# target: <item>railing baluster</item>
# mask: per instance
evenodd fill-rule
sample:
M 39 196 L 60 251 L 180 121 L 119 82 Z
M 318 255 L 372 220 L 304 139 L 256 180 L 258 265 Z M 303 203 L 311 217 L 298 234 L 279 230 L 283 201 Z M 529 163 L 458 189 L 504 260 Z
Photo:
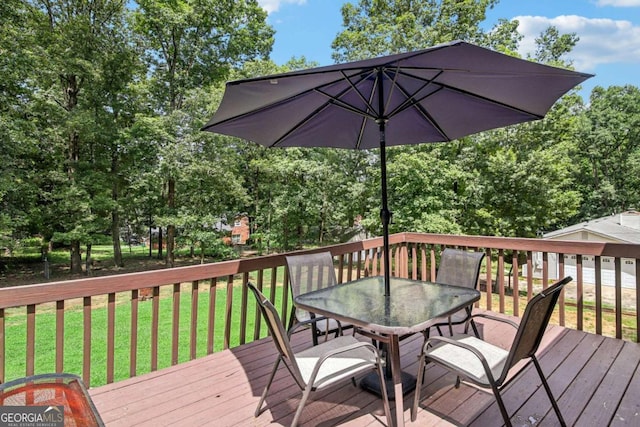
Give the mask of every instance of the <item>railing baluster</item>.
M 412 244 L 411 247 L 411 255 L 412 271 L 411 278 L 414 280 L 418 280 L 418 255 L 417 244 Z
M 492 304 L 493 288 L 492 265 L 492 252 L 491 248 L 487 248 L 485 257 L 486 273 L 486 297 L 487 295 L 486 308 L 487 310 L 491 310 Z
M 107 383 L 112 383 L 114 379 L 114 364 L 115 342 L 115 293 L 108 293 L 107 318 L 107 377 L 106 379 Z
M 602 333 L 602 292 L 601 257 L 596 255 L 595 260 L 595 288 L 596 322 L 596 334 L 601 335 Z
M 84 297 L 83 300 L 83 380 L 86 384 L 90 388 L 91 380 L 91 354 L 92 322 L 92 297 Z
M 436 263 L 436 256 L 435 247 L 434 245 L 430 245 L 430 276 L 431 280 L 435 280 L 437 270 Z
M 35 355 L 35 334 L 36 330 L 35 323 L 36 307 L 33 303 L 26 306 L 27 313 L 26 350 L 26 376 L 34 375 Z
M 159 325 L 159 300 L 160 290 L 159 286 L 153 287 L 152 306 L 152 313 L 151 336 L 151 371 L 156 371 L 158 367 L 158 355 L 159 335 L 158 331 Z
M 640 344 L 640 315 L 638 315 L 638 310 L 640 310 L 640 259 L 637 258 L 634 260 L 635 264 L 635 284 L 636 306 L 635 321 L 636 331 L 635 342 Z M 2 340 L 4 343 L 4 338 Z
M 254 334 L 253 336 L 254 340 L 258 340 L 260 338 L 261 322 L 261 314 L 257 305 L 255 306 L 254 321 Z M 257 285 L 258 289 L 262 292 L 263 287 L 264 275 L 264 270 L 258 270 Z
M 616 338 L 621 339 L 622 337 L 622 314 L 623 310 L 622 301 L 622 281 L 621 258 L 616 256 L 614 260 L 615 270 L 615 322 Z
M 5 368 L 6 364 L 6 342 L 7 344 L 6 336 L 5 313 L 5 309 L 0 308 L 0 383 L 4 383 L 5 381 L 6 372 Z
M 245 344 L 246 342 L 247 315 L 248 288 L 246 284 L 249 280 L 249 273 L 245 272 L 243 275 L 241 287 L 241 305 L 240 320 L 239 341 L 240 345 Z
M 533 287 L 533 263 L 532 259 L 533 255 L 532 251 L 526 251 L 527 257 L 527 302 L 532 298 L 534 294 Z
M 212 354 L 214 351 L 215 327 L 216 309 L 217 280 L 217 278 L 210 278 L 209 299 L 208 321 L 207 336 L 207 354 Z
M 226 296 L 225 321 L 224 330 L 224 334 L 223 349 L 227 349 L 230 348 L 231 327 L 232 321 L 233 295 L 233 283 L 234 275 L 227 275 Z
M 565 323 L 565 296 L 566 290 L 563 290 L 560 294 L 557 305 L 558 305 L 559 315 L 559 325 L 564 327 Z M 565 260 L 564 253 L 558 253 L 558 266 L 559 270 L 558 275 L 558 279 L 565 278 Z
M 56 346 L 55 365 L 55 369 L 56 373 L 60 373 L 64 372 L 64 312 L 65 304 L 64 300 L 56 301 Z
M 498 283 L 499 303 L 499 307 L 500 313 L 505 313 L 505 296 L 504 263 L 504 250 L 500 249 L 498 253 L 498 266 L 497 277 Z
M 584 327 L 583 319 L 584 321 L 584 300 L 583 277 L 583 256 L 580 254 L 576 254 L 576 329 L 582 331 Z
M 172 297 L 172 318 L 171 353 L 171 365 L 175 365 L 178 363 L 179 347 L 179 331 L 180 309 L 180 295 L 181 287 L 180 283 L 173 284 Z
M 197 349 L 197 336 L 198 314 L 199 281 L 195 279 L 192 283 L 191 296 L 191 306 L 190 329 L 190 360 L 196 359 Z
M 130 345 L 130 353 L 129 376 L 134 378 L 137 374 L 137 360 L 138 338 L 138 325 L 139 293 L 138 289 L 131 290 L 131 306 Z
M 542 273 L 543 281 L 543 290 L 548 288 L 549 282 L 549 269 L 548 256 L 548 252 L 543 252 L 543 275 Z
M 513 315 L 519 316 L 519 270 L 518 251 L 513 249 L 512 256 L 512 273 L 513 281 L 512 285 L 513 307 Z

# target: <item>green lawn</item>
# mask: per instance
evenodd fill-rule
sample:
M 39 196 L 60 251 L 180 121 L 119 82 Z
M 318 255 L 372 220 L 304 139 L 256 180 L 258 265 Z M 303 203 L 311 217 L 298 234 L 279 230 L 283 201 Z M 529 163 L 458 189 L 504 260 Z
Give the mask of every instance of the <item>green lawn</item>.
M 6 381 L 25 376 L 26 344 L 26 317 L 24 308 L 7 310 L 5 355 L 7 359 Z M 129 377 L 130 330 L 131 325 L 130 310 L 131 303 L 124 294 L 117 297 L 114 372 L 115 382 Z M 36 347 L 35 374 L 55 371 L 55 312 L 49 308 L 43 308 L 36 317 Z M 83 335 L 83 310 L 79 307 L 69 307 L 65 312 L 64 371 L 82 375 Z M 107 314 L 107 307 L 96 304 L 92 314 L 91 387 L 106 384 Z M 151 334 L 152 300 L 139 302 L 138 326 L 137 375 L 150 372 L 151 356 L 150 344 Z M 158 369 L 171 366 L 172 300 L 170 295 L 161 294 L 159 316 Z M 179 363 L 189 360 L 190 346 L 189 342 L 191 301 L 190 292 L 181 292 L 180 309 Z M 205 356 L 207 347 L 207 331 L 209 304 L 209 293 L 208 286 L 199 294 L 197 316 L 197 357 Z M 226 297 L 226 288 L 219 285 L 216 295 L 216 314 L 214 338 L 214 351 L 223 350 Z M 230 346 L 238 346 L 240 341 L 240 311 L 242 295 L 242 287 L 236 286 L 233 293 L 233 305 Z M 248 301 L 246 342 L 253 340 L 255 312 L 255 303 L 250 293 Z M 280 307 L 283 287 L 277 286 L 276 307 Z M 262 322 L 261 336 L 266 336 L 266 328 Z

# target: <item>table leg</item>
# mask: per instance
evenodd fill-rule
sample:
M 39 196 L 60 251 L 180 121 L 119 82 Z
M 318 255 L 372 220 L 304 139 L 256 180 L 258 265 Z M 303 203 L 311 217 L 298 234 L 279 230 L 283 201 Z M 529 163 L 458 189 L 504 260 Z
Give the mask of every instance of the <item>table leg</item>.
M 402 375 L 400 363 L 399 338 L 398 335 L 390 335 L 388 353 L 389 351 L 387 363 L 391 363 L 391 369 L 395 399 L 396 421 L 395 423 L 396 427 L 404 427 L 404 405 L 402 379 Z

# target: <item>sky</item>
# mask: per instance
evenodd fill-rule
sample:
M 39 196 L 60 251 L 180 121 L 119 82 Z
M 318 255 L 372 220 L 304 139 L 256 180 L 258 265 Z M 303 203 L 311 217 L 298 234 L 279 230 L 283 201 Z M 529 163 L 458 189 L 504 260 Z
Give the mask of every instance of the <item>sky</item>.
M 631 84 L 640 88 L 640 0 L 501 0 L 495 8 L 488 11 L 486 24 L 489 29 L 501 18 L 519 20 L 518 31 L 525 36 L 520 45 L 520 53 L 524 56 L 535 49 L 534 39 L 546 28 L 551 25 L 557 27 L 561 33 L 576 33 L 580 39 L 567 59 L 572 60 L 576 71 L 594 74 L 596 76 L 583 83 L 581 93 L 586 99 L 593 87 Z M 349 1 L 343 0 L 257 0 L 269 14 L 268 21 L 276 31 L 271 59 L 278 64 L 284 64 L 293 57 L 304 57 L 321 65 L 333 65 L 331 43 L 342 29 L 341 6 Z M 354 5 L 358 0 L 350 0 Z

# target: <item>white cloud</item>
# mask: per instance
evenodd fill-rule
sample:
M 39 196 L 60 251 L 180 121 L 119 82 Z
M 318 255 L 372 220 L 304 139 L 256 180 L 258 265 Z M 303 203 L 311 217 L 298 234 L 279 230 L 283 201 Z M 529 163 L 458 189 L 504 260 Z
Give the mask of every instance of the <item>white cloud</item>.
M 640 0 L 597 0 L 596 4 L 601 7 L 605 6 L 620 7 L 640 7 Z
M 535 53 L 535 40 L 548 26 L 555 26 L 561 34 L 568 33 L 576 33 L 579 40 L 567 59 L 572 60 L 576 69 L 585 72 L 593 71 L 597 65 L 611 63 L 640 63 L 640 26 L 634 26 L 631 22 L 624 20 L 615 20 L 603 18 L 589 18 L 573 15 L 566 15 L 553 18 L 537 16 L 519 16 L 512 18 L 519 21 L 518 31 L 525 36 L 520 45 L 520 54 Z M 640 0 L 626 0 L 628 4 L 633 1 L 640 2 Z M 613 0 L 599 0 L 612 2 Z M 617 0 L 619 4 L 624 0 Z
M 270 14 L 278 11 L 281 5 L 287 3 L 301 5 L 305 4 L 307 0 L 258 0 L 259 5 L 264 9 Z

